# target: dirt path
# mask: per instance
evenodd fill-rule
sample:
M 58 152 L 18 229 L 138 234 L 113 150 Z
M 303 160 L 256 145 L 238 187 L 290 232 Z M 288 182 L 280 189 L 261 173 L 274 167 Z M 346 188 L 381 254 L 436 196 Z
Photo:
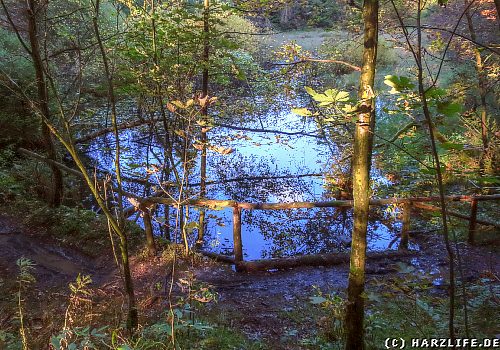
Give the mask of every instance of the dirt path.
M 14 218 L 0 214 L 0 278 L 4 280 L 10 280 L 14 279 L 18 272 L 18 268 L 16 264 L 17 259 L 22 257 L 30 259 L 36 264 L 34 274 L 37 280 L 37 288 L 44 289 L 65 285 L 76 278 L 79 273 L 86 274 L 91 274 L 95 283 L 100 283 L 114 271 L 104 270 L 101 262 L 92 259 L 75 249 L 60 246 L 58 242 L 47 237 L 37 234 L 37 230 L 29 228 L 21 224 Z

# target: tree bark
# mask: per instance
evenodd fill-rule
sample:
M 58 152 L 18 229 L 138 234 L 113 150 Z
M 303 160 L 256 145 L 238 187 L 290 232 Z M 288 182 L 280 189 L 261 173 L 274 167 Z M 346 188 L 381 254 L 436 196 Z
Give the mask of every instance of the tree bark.
M 93 27 L 103 62 L 106 81 L 108 85 L 108 97 L 111 107 L 112 125 L 115 138 L 115 169 L 118 189 L 117 193 L 118 199 L 118 217 L 116 221 L 116 225 L 113 229 L 120 239 L 120 245 L 122 269 L 124 280 L 124 287 L 128 303 L 127 330 L 134 331 L 138 325 L 138 314 L 132 277 L 129 262 L 129 257 L 127 237 L 125 229 L 125 220 L 123 202 L 123 192 L 121 175 L 120 156 L 120 143 L 117 119 L 116 99 L 114 91 L 114 85 L 113 78 L 105 48 L 101 39 L 98 21 L 100 12 L 100 0 L 96 0 L 95 5 L 95 11 L 93 19 Z
M 201 110 L 202 119 L 207 122 L 208 110 L 208 92 L 209 70 L 210 38 L 210 27 L 209 23 L 210 9 L 210 0 L 204 0 L 203 25 L 203 39 L 204 43 L 203 58 L 202 92 L 201 98 L 206 100 Z M 202 146 L 200 163 L 200 197 L 205 199 L 206 195 L 207 158 L 207 129 L 202 125 L 200 139 Z M 203 243 L 205 231 L 205 209 L 201 207 L 199 214 L 199 221 L 197 242 L 197 246 L 201 246 Z
M 423 5 L 421 0 L 418 0 L 417 5 L 417 50 L 415 56 L 418 72 L 418 89 L 420 98 L 422 105 L 422 109 L 428 128 L 433 159 L 435 163 L 436 177 L 439 190 L 440 204 L 443 227 L 443 232 L 445 244 L 449 260 L 449 277 L 450 281 L 449 296 L 450 300 L 449 305 L 449 337 L 454 341 L 455 333 L 454 325 L 455 313 L 455 255 L 450 243 L 448 225 L 445 197 L 440 158 L 437 150 L 436 141 L 435 127 L 428 104 L 426 95 L 426 91 L 424 87 L 424 63 L 422 57 L 422 31 L 421 20 Z
M 365 0 L 363 4 L 364 36 L 364 42 L 363 61 L 360 81 L 359 96 L 361 103 L 355 130 L 354 143 L 354 151 L 352 163 L 353 181 L 354 217 L 348 288 L 348 301 L 346 311 L 346 350 L 364 349 L 364 329 L 363 325 L 364 315 L 364 301 L 363 296 L 365 280 L 366 244 L 366 237 L 368 221 L 370 196 L 370 181 L 371 154 L 373 142 L 373 135 L 375 122 L 374 105 L 374 91 L 373 93 L 376 64 L 378 36 L 378 11 L 379 5 L 378 0 Z
M 480 50 L 476 47 L 474 47 L 475 62 L 476 76 L 477 74 L 480 105 L 480 113 L 481 135 L 483 150 L 479 162 L 480 173 L 486 173 L 486 162 L 488 158 L 489 148 L 488 128 L 486 94 L 487 96 L 486 81 L 483 71 L 483 61 Z M 477 40 L 471 13 L 469 7 L 468 0 L 465 0 L 466 9 L 465 14 L 467 21 L 470 34 L 472 41 L 476 41 Z
M 409 233 L 411 224 L 410 220 L 411 212 L 411 205 L 410 203 L 406 203 L 402 205 L 402 220 L 401 239 L 399 247 L 399 250 L 408 250 L 409 237 Z
M 145 230 L 146 242 L 147 244 L 148 254 L 151 258 L 152 257 L 156 255 L 156 248 L 153 231 L 151 212 L 149 208 L 144 208 L 143 211 L 143 219 Z
M 477 204 L 478 202 L 474 200 L 471 204 L 471 212 L 469 220 L 470 220 L 469 227 L 468 243 L 472 245 L 475 243 L 476 221 L 477 223 Z
M 39 10 L 37 0 L 29 0 L 27 3 L 28 32 L 30 44 L 30 53 L 35 71 L 35 76 L 38 96 L 37 101 L 39 109 L 45 119 L 50 120 L 49 99 L 47 86 L 38 37 L 37 13 Z M 50 165 L 52 174 L 52 186 L 50 198 L 50 204 L 53 206 L 58 206 L 61 204 L 63 195 L 63 179 L 61 171 L 55 165 Z M 42 119 L 41 127 L 44 146 L 49 159 L 56 161 L 57 159 L 56 151 L 50 130 Z
M 233 232 L 234 258 L 236 265 L 236 270 L 239 271 L 239 263 L 243 261 L 243 256 L 242 237 L 241 232 L 242 224 L 241 219 L 242 209 L 236 206 L 233 209 Z

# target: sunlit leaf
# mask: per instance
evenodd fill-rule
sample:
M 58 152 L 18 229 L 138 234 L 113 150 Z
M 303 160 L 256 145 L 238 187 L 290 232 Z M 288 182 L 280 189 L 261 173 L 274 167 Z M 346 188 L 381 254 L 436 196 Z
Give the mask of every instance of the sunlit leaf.
M 393 88 L 388 92 L 392 94 L 397 94 L 403 91 L 413 89 L 415 86 L 410 80 L 409 78 L 403 76 L 387 75 L 385 78 L 384 83 L 390 87 Z
M 336 96 L 336 101 L 339 102 L 345 102 L 349 101 L 350 97 L 349 93 L 346 91 L 339 91 L 337 95 Z
M 176 111 L 176 107 L 172 104 L 171 103 L 167 103 L 167 105 L 166 105 L 168 110 L 173 113 Z
M 310 87 L 306 86 L 305 89 L 308 94 L 312 96 L 318 95 L 317 94 L 317 92 L 313 89 Z
M 181 101 L 175 100 L 177 101 L 172 101 L 172 104 L 177 107 L 181 109 L 185 109 L 186 107 Z
M 306 117 L 311 116 L 314 114 L 306 108 L 292 108 L 292 112 L 300 116 Z

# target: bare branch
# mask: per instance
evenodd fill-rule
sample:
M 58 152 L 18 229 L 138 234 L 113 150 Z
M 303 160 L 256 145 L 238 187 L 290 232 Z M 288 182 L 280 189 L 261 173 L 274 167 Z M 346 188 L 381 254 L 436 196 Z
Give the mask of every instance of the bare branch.
M 332 63 L 344 65 L 356 71 L 361 71 L 361 67 L 355 65 L 341 60 L 327 59 L 320 59 L 307 57 L 303 57 L 305 58 L 302 58 L 298 61 L 282 63 L 274 63 L 271 65 L 276 66 L 290 66 L 308 62 L 325 63 Z

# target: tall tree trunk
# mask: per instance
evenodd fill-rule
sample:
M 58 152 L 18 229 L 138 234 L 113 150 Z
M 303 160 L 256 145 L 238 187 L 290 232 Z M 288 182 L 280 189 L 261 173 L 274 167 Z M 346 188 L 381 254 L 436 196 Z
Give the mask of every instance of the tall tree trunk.
M 120 239 L 120 244 L 122 271 L 124 278 L 124 288 L 127 296 L 128 306 L 127 329 L 134 331 L 138 325 L 138 314 L 136 304 L 133 282 L 130 269 L 129 260 L 128 243 L 125 228 L 125 219 L 123 213 L 123 192 L 121 175 L 120 156 L 120 146 L 119 133 L 117 125 L 117 118 L 116 101 L 114 89 L 113 77 L 109 65 L 109 63 L 105 48 L 101 38 L 98 21 L 100 10 L 100 0 L 96 0 L 95 5 L 95 11 L 93 19 L 93 25 L 96 38 L 98 43 L 104 66 L 105 77 L 108 85 L 108 98 L 111 106 L 113 130 L 115 138 L 115 170 L 117 179 L 118 191 L 118 214 L 117 225 L 113 229 Z
M 204 25 L 203 30 L 204 47 L 203 56 L 203 65 L 204 63 L 202 79 L 202 99 L 207 99 L 208 93 L 209 65 L 210 39 L 210 25 L 209 27 L 210 4 L 209 0 L 204 0 L 204 6 L 203 21 Z M 202 145 L 200 171 L 200 198 L 206 198 L 206 184 L 207 162 L 207 132 L 205 126 L 202 125 L 201 134 L 201 141 Z M 205 227 L 205 208 L 200 208 L 198 233 L 197 244 L 199 248 L 203 243 Z M 206 121 L 208 114 L 208 101 L 206 100 L 201 110 L 202 118 Z
M 424 85 L 424 64 L 422 56 L 422 31 L 421 20 L 423 7 L 422 0 L 418 0 L 417 5 L 417 48 L 415 56 L 418 70 L 418 89 L 420 98 L 422 103 L 422 110 L 428 127 L 432 153 L 436 172 L 436 178 L 438 183 L 443 229 L 444 240 L 449 259 L 449 278 L 450 280 L 449 295 L 450 300 L 449 305 L 449 337 L 454 341 L 455 333 L 454 327 L 455 311 L 455 262 L 454 253 L 450 243 L 449 236 L 448 223 L 445 197 L 442 174 L 441 164 L 436 144 L 435 126 L 433 122 L 427 100 L 426 91 Z
M 487 111 L 486 96 L 487 92 L 486 85 L 486 80 L 483 71 L 483 61 L 480 50 L 476 47 L 474 47 L 475 63 L 475 67 L 477 75 L 480 101 L 480 112 L 481 134 L 483 148 L 479 163 L 480 172 L 483 173 L 486 171 L 486 162 L 488 158 L 489 148 L 488 130 Z M 467 9 L 465 13 L 471 38 L 475 43 L 477 38 L 473 23 L 472 16 L 468 7 L 468 0 L 465 0 L 465 5 Z
M 346 313 L 346 349 L 350 350 L 357 349 L 364 349 L 364 329 L 363 325 L 364 315 L 364 301 L 363 296 L 365 280 L 366 239 L 369 211 L 371 154 L 373 142 L 373 134 L 375 123 L 374 82 L 376 66 L 378 35 L 378 13 L 379 5 L 378 0 L 365 0 L 363 4 L 364 38 L 363 62 L 360 81 L 359 94 L 361 101 L 358 117 L 355 129 L 353 158 L 352 162 L 353 182 L 354 216 L 354 224 L 352 234 L 352 239 L 348 288 L 348 301 Z
M 34 65 L 38 99 L 37 103 L 40 111 L 45 119 L 50 120 L 50 113 L 48 101 L 49 99 L 48 92 L 38 38 L 37 13 L 39 10 L 37 0 L 29 0 L 27 3 L 28 32 L 30 44 L 30 54 Z M 51 164 L 52 180 L 52 186 L 50 198 L 50 204 L 53 206 L 60 206 L 63 195 L 63 181 L 62 172 L 55 166 Z M 42 119 L 41 125 L 44 147 L 48 155 L 49 159 L 57 161 L 55 146 L 52 137 L 50 130 Z

